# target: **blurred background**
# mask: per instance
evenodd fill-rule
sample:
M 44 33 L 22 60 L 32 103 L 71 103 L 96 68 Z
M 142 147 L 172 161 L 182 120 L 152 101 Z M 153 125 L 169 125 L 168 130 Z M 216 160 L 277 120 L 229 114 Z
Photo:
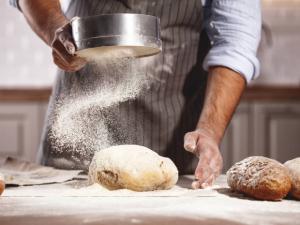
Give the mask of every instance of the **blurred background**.
M 263 28 L 262 39 L 259 51 L 259 56 L 261 63 L 261 76 L 248 87 L 227 131 L 221 147 L 225 165 L 224 171 L 233 163 L 251 155 L 263 155 L 274 158 L 282 162 L 300 155 L 300 0 L 262 0 L 263 16 Z M 0 24 L 2 28 L 0 40 L 0 156 L 11 156 L 33 161 L 35 160 L 51 88 L 54 81 L 56 68 L 52 61 L 50 49 L 31 31 L 22 14 L 15 9 L 8 5 L 8 0 L 0 1 Z

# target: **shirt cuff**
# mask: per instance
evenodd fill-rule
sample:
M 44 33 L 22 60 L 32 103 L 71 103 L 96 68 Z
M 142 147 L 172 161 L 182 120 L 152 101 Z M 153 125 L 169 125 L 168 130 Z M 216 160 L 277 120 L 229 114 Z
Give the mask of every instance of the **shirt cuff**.
M 22 11 L 19 5 L 19 0 L 9 0 L 9 4 L 14 7 L 18 9 L 20 11 Z
M 238 73 L 242 75 L 248 83 L 259 75 L 260 65 L 258 60 L 255 55 L 247 55 L 240 52 L 242 51 L 231 47 L 219 46 L 214 46 L 209 52 L 205 58 L 203 64 L 203 68 L 207 71 L 209 67 L 216 66 L 222 66 L 227 67 Z

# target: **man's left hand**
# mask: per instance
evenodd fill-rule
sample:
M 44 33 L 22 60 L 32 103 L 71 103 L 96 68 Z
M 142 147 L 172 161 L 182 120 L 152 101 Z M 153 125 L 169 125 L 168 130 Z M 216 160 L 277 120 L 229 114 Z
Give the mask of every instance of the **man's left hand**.
M 223 164 L 223 160 L 219 148 L 218 143 L 210 132 L 206 130 L 202 129 L 198 129 L 194 131 L 187 133 L 184 138 L 184 148 L 188 151 L 194 153 L 199 159 L 199 161 L 195 173 L 196 181 L 192 182 L 192 187 L 195 189 L 201 188 L 205 188 L 212 185 L 215 180 L 220 174 L 222 170 Z

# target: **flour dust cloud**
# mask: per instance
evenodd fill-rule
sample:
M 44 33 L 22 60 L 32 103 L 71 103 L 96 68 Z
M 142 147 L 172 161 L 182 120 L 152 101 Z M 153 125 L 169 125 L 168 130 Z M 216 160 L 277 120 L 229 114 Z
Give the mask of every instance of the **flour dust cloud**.
M 52 144 L 52 150 L 58 153 L 69 154 L 73 157 L 82 158 L 86 158 L 86 164 L 88 164 L 95 151 L 117 144 L 116 137 L 112 137 L 110 130 L 111 124 L 115 122 L 114 113 L 111 113 L 117 108 L 120 103 L 136 98 L 141 92 L 149 87 L 149 80 L 146 74 L 146 64 L 135 58 L 127 48 L 122 50 L 100 53 L 97 51 L 90 51 L 88 59 L 89 62 L 80 74 L 70 74 L 72 82 L 71 88 L 66 95 L 61 97 L 56 106 L 56 112 L 54 118 L 52 118 L 53 123 L 50 132 L 50 137 Z M 117 132 L 121 135 L 117 139 L 122 139 L 122 135 L 127 132 L 123 130 L 113 132 Z

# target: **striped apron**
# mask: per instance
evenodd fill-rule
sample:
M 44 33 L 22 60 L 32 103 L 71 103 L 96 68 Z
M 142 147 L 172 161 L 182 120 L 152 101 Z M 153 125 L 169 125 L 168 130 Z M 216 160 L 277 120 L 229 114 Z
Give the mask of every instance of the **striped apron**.
M 171 158 L 177 166 L 181 174 L 193 173 L 198 159 L 183 149 L 183 138 L 185 133 L 195 129 L 202 107 L 207 77 L 201 66 L 203 58 L 207 49 L 207 45 L 200 45 L 200 36 L 202 25 L 202 5 L 200 0 L 72 0 L 66 14 L 67 18 L 115 13 L 133 13 L 153 15 L 159 17 L 161 22 L 161 37 L 163 44 L 162 53 L 153 57 L 147 68 L 147 72 L 156 78 L 145 91 L 136 98 L 129 100 L 109 109 L 108 113 L 113 120 L 110 124 L 110 133 L 112 137 L 117 137 L 120 130 L 130 134 L 131 138 L 116 138 L 117 144 L 136 144 L 145 146 L 155 151 L 159 154 Z M 92 81 L 87 80 L 84 70 L 74 73 L 59 71 L 50 101 L 39 154 L 40 163 L 60 168 L 71 169 L 86 169 L 93 154 L 84 159 L 72 153 L 72 149 L 53 151 L 53 144 L 49 136 L 53 122 L 52 119 L 56 112 L 56 104 L 62 97 L 67 98 L 70 90 L 74 85 L 81 85 Z

